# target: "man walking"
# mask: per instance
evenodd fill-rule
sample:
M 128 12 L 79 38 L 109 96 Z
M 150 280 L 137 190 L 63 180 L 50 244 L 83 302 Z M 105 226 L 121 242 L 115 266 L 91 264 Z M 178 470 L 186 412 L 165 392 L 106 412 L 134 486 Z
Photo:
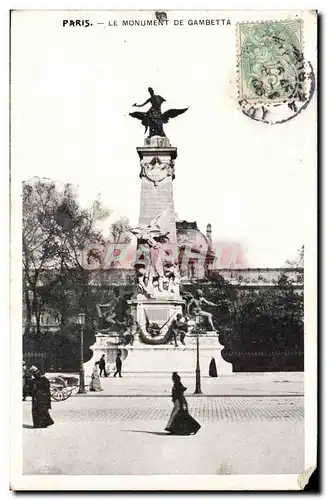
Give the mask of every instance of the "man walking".
M 122 378 L 121 372 L 122 368 L 122 364 L 121 355 L 122 355 L 121 351 L 118 351 L 116 358 L 116 373 L 115 371 L 114 376 L 115 378 L 118 373 L 120 378 L 121 376 Z
M 100 377 L 102 376 L 102 372 L 104 373 L 104 377 L 107 377 L 108 375 L 106 371 L 106 365 L 105 358 L 105 354 L 103 354 L 100 359 L 99 364 L 100 373 Z

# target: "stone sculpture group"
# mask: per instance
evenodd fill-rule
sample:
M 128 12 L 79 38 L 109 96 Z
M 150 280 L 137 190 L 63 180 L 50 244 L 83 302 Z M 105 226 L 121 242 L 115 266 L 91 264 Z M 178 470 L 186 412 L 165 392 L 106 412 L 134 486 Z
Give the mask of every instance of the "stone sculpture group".
M 138 286 L 138 292 L 142 294 L 147 298 L 153 298 L 159 294 L 167 293 L 174 294 L 179 281 L 179 275 L 178 262 L 173 260 L 165 251 L 164 244 L 169 242 L 169 233 L 160 227 L 158 221 L 160 214 L 147 225 L 140 225 L 130 229 L 131 233 L 137 236 L 137 261 L 135 266 Z

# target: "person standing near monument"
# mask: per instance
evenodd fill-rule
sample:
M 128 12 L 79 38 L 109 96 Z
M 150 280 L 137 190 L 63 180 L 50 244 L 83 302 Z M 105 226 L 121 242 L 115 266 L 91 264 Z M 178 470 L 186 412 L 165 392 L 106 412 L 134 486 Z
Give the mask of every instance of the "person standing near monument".
M 103 372 L 104 376 L 104 377 L 108 377 L 108 374 L 106 370 L 105 354 L 103 354 L 100 359 L 99 362 L 100 376 L 101 378 Z
M 121 355 L 122 355 L 121 351 L 118 351 L 116 358 L 116 372 L 114 374 L 114 378 L 118 374 L 120 378 L 122 377 L 121 373 L 122 369 L 122 364 Z
M 99 367 L 99 361 L 97 361 L 94 366 L 93 369 L 92 375 L 91 376 L 91 380 L 90 384 L 89 389 L 91 392 L 98 392 L 103 390 L 101 386 L 100 380 Z
M 30 372 L 34 379 L 32 387 L 32 415 L 34 428 L 45 428 L 49 426 L 54 424 L 54 422 L 50 416 L 49 411 L 51 408 L 50 381 L 44 376 L 41 374 L 40 370 L 35 366 L 30 367 Z
M 217 370 L 216 363 L 214 357 L 212 357 L 209 366 L 209 376 L 212 377 L 217 377 Z

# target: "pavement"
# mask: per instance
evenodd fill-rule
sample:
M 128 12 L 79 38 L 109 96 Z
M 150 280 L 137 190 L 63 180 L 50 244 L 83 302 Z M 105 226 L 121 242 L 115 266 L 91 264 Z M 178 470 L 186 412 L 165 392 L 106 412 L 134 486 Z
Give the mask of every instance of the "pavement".
M 104 391 L 82 395 L 73 395 L 65 401 L 52 403 L 51 415 L 56 424 L 46 429 L 33 429 L 32 424 L 30 398 L 23 403 L 23 439 L 24 443 L 23 468 L 25 474 L 95 474 L 99 475 L 124 474 L 281 474 L 299 473 L 304 467 L 304 423 L 303 374 L 286 374 L 239 376 L 235 374 L 234 378 L 214 379 L 202 377 L 203 396 L 193 395 L 194 377 L 183 377 L 182 381 L 189 389 L 187 397 L 191 414 L 203 426 L 195 436 L 172 436 L 163 431 L 172 409 L 170 397 L 171 381 L 161 377 L 130 377 L 101 379 Z
M 276 373 L 236 373 L 229 376 L 225 376 L 214 378 L 207 376 L 201 376 L 201 387 L 202 391 L 205 396 L 245 396 L 249 397 L 256 396 L 303 396 L 304 392 L 304 376 L 302 372 Z M 115 377 L 111 374 L 106 378 L 101 378 L 102 392 L 92 393 L 88 393 L 88 397 L 101 397 L 105 396 L 124 397 L 129 396 L 140 397 L 147 396 L 160 397 L 165 396 L 170 397 L 172 384 L 170 374 L 164 375 L 159 374 L 151 375 L 139 375 L 123 374 L 123 378 Z M 195 378 L 194 374 L 182 375 L 182 382 L 187 388 L 186 395 L 191 398 L 195 389 Z M 90 378 L 86 377 L 85 384 L 87 389 L 90 382 Z M 56 374 L 47 374 L 48 378 Z

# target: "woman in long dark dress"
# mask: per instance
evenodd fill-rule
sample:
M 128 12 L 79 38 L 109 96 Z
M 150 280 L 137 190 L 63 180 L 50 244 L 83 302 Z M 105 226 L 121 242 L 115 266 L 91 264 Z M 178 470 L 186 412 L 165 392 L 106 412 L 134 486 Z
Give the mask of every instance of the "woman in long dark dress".
M 218 376 L 217 371 L 216 363 L 214 357 L 212 357 L 209 366 L 209 376 L 212 377 L 216 377 Z
M 34 377 L 32 389 L 32 415 L 34 428 L 45 428 L 49 426 L 54 424 L 54 422 L 50 416 L 49 411 L 51 408 L 50 385 L 49 381 L 46 377 L 41 375 L 40 371 L 35 367 L 31 367 L 30 372 Z
M 180 376 L 175 371 L 172 376 L 173 383 L 174 383 L 172 391 L 172 400 L 174 404 L 174 407 L 166 427 L 165 430 L 172 434 L 179 435 L 185 435 L 196 434 L 201 427 L 199 423 L 189 414 L 187 402 L 185 398 L 184 393 L 186 389 L 181 382 Z

